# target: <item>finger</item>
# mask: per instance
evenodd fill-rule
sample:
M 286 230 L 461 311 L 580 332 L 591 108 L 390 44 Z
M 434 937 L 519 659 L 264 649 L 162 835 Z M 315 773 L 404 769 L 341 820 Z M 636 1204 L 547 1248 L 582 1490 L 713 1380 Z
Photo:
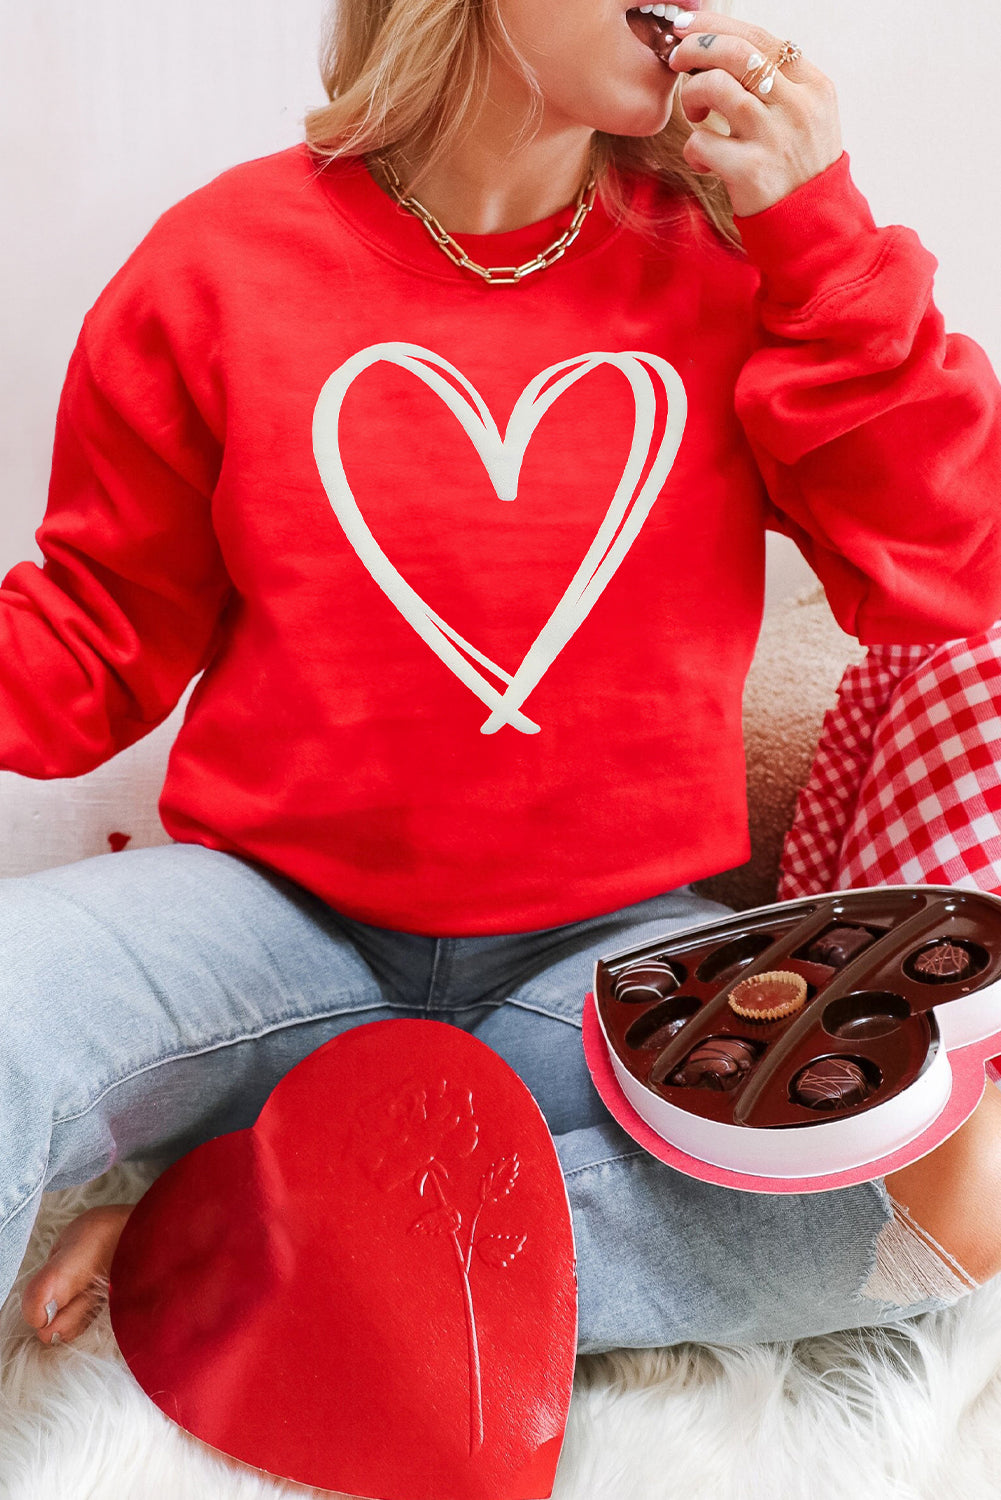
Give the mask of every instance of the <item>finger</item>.
M 723 135 L 711 129 L 697 127 L 692 132 L 683 149 L 685 161 L 696 171 L 705 174 L 713 174 L 725 182 L 747 177 L 754 187 L 753 163 L 748 162 L 749 145 Z
M 687 38 L 674 49 L 669 58 L 669 66 L 676 72 L 698 76 L 713 71 L 722 71 L 739 81 L 753 70 L 761 67 L 768 59 L 777 55 L 777 45 L 770 51 L 758 51 L 746 38 L 710 32 L 701 32 L 695 36 Z
M 775 36 L 764 28 L 728 15 L 702 10 L 691 12 L 683 12 L 673 23 L 673 30 L 677 36 L 687 38 L 702 33 L 709 33 L 725 36 L 735 36 L 743 39 L 759 50 L 778 44 Z
M 782 42 L 764 28 L 737 20 L 733 17 L 701 11 L 689 13 L 694 17 L 687 29 L 684 24 L 685 12 L 673 24 L 674 33 L 679 39 L 670 56 L 671 66 L 683 71 L 706 66 L 705 59 L 699 55 L 707 50 L 715 50 L 721 41 L 747 43 L 749 50 L 770 58 L 778 57 Z M 782 75 L 786 80 L 798 83 L 810 83 L 822 75 L 804 56 L 783 65 Z M 722 65 L 710 61 L 709 66 Z
M 756 144 L 727 137 L 702 127 L 696 127 L 683 148 L 684 159 L 696 172 L 717 175 L 727 186 L 735 214 L 740 218 L 756 214 L 780 201 L 790 189 L 781 172 L 777 175 L 768 151 Z
M 769 126 L 768 105 L 746 89 L 729 73 L 715 69 L 705 73 L 685 78 L 681 96 L 681 108 L 691 124 L 700 125 L 713 110 L 726 120 L 732 138 L 742 140 L 760 138 Z

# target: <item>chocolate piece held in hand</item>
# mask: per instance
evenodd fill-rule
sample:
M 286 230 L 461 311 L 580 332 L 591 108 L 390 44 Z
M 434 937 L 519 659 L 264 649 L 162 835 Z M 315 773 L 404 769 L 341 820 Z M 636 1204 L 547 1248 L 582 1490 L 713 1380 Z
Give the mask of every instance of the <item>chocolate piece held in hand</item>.
M 762 974 L 749 976 L 735 987 L 728 998 L 729 1007 L 741 1017 L 755 1021 L 772 1021 L 791 1015 L 802 1008 L 807 998 L 808 988 L 806 981 L 798 974 L 788 971 L 770 971 Z
M 638 7 L 627 10 L 626 19 L 630 29 L 637 38 L 653 51 L 663 61 L 667 61 L 677 39 L 674 34 L 671 22 L 667 17 L 658 16 L 649 11 L 644 14 Z
M 844 967 L 859 953 L 873 942 L 873 935 L 866 929 L 848 925 L 833 927 L 818 937 L 808 951 L 807 957 L 812 961 L 827 964 L 836 969 Z
M 832 1110 L 851 1107 L 860 1103 L 870 1094 L 870 1084 L 862 1069 L 848 1058 L 823 1058 L 805 1068 L 794 1081 L 792 1092 L 798 1102 L 813 1109 Z
M 635 1004 L 653 1001 L 666 997 L 678 988 L 679 981 L 673 969 L 666 963 L 656 960 L 651 960 L 628 967 L 615 982 L 613 994 L 616 1000 L 622 1003 Z
M 938 983 L 956 982 L 967 977 L 974 970 L 974 962 L 969 952 L 963 946 L 943 940 L 934 944 L 917 954 L 912 961 L 914 973 L 929 982 Z
M 710 1037 L 693 1049 L 682 1065 L 667 1081 L 671 1084 L 689 1087 L 707 1088 L 722 1091 L 734 1088 L 749 1071 L 756 1059 L 757 1049 L 753 1043 L 737 1037 Z

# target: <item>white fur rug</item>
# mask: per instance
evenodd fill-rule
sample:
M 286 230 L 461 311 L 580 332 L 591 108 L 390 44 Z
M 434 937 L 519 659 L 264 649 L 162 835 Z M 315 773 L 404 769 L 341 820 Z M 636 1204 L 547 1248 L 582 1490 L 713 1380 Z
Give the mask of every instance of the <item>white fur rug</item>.
M 986 1500 L 1001 1493 L 1001 1277 L 954 1308 L 899 1328 L 739 1350 L 694 1347 L 582 1360 L 554 1500 L 855 1500 Z M 279 1496 L 317 1496 L 319 1492 L 274 1482 L 216 1455 L 169 1423 L 138 1389 L 116 1352 L 106 1314 L 74 1345 L 46 1351 L 21 1329 L 17 1289 L 0 1315 L 0 1497 L 9 1500 L 269 1500 Z M 94 1185 L 46 1198 L 22 1274 L 31 1274 L 68 1218 L 92 1203 L 136 1199 L 146 1183 L 137 1169 L 117 1169 Z

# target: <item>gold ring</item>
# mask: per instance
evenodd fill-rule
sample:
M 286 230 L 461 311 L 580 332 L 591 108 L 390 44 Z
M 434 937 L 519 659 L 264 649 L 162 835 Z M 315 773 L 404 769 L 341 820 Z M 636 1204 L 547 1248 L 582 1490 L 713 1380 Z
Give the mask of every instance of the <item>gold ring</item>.
M 755 51 L 751 53 L 747 61 L 747 67 L 739 82 L 746 90 L 764 97 L 768 95 L 771 91 L 778 68 L 777 62 Z
M 802 57 L 802 49 L 790 40 L 785 40 L 782 44 L 778 57 L 776 59 L 776 66 L 779 70 L 787 63 L 795 61 Z

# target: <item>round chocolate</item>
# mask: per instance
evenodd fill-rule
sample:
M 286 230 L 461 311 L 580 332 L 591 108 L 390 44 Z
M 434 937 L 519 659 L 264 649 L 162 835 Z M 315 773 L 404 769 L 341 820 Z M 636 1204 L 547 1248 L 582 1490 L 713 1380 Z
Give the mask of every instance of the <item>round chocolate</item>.
M 722 1091 L 734 1088 L 749 1071 L 757 1057 L 757 1049 L 753 1043 L 737 1037 L 710 1037 L 693 1049 L 681 1066 L 667 1081 L 672 1085 L 707 1088 Z
M 849 1108 L 864 1101 L 871 1091 L 871 1086 L 862 1068 L 848 1058 L 835 1057 L 821 1059 L 803 1069 L 794 1081 L 792 1089 L 793 1098 L 798 1102 L 813 1109 L 830 1110 Z
M 678 988 L 679 982 L 674 970 L 666 963 L 656 960 L 650 960 L 631 966 L 623 971 L 615 982 L 613 992 L 616 1001 L 629 1004 L 645 1003 L 664 998 Z
M 957 982 L 967 977 L 975 968 L 974 960 L 968 950 L 959 944 L 947 941 L 938 941 L 918 953 L 912 960 L 914 974 L 927 980 L 938 983 Z

